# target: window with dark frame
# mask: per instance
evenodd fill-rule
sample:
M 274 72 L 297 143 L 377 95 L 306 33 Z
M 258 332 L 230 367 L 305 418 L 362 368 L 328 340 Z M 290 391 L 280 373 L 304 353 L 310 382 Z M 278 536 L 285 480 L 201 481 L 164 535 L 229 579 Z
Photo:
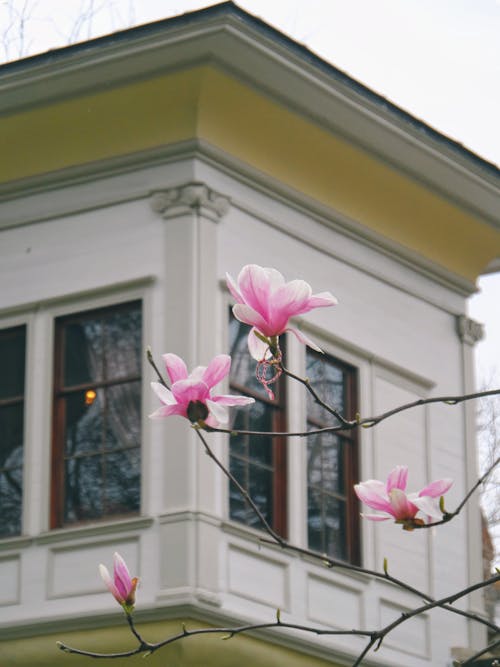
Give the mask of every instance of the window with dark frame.
M 123 516 L 138 513 L 140 509 L 141 429 L 141 410 L 142 310 L 140 301 L 132 302 L 58 318 L 55 323 L 55 339 L 51 527 L 58 527 L 101 518 Z
M 230 437 L 229 455 L 230 471 L 242 486 L 249 491 L 250 495 L 272 528 L 285 538 L 287 531 L 286 498 L 286 443 L 284 438 L 242 435 Z M 242 394 L 253 397 L 256 402 L 247 408 L 232 408 L 231 429 L 261 431 L 286 431 L 285 396 L 285 384 L 283 378 L 272 386 L 275 397 L 272 401 L 255 375 L 255 361 L 248 353 L 247 340 L 250 329 L 230 315 L 229 325 L 230 353 L 232 360 L 230 380 L 231 393 Z M 229 488 L 229 514 L 231 519 L 256 528 L 262 528 L 259 519 L 231 482 Z
M 7 329 L 0 330 L 0 502 L 0 538 L 19 535 L 22 531 L 23 462 L 25 365 L 26 341 L 26 328 L 24 325 Z
M 356 430 L 318 434 L 307 438 L 307 489 L 308 511 L 307 516 L 309 548 L 335 558 L 355 563 L 360 563 L 359 515 L 358 504 L 352 485 L 358 481 L 358 462 Z M 357 411 L 357 374 L 355 368 L 326 355 L 307 350 L 306 365 L 306 375 L 322 400 L 351 419 Z M 314 430 L 340 423 L 308 394 L 307 401 L 307 429 Z

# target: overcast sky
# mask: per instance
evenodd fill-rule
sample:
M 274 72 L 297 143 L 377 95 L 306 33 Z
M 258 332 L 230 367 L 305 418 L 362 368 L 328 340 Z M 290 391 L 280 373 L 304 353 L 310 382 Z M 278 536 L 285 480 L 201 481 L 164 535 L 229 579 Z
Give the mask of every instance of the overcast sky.
M 489 161 L 500 165 L 500 0 L 239 0 L 238 4 L 303 44 L 339 68 L 446 135 L 460 142 Z M 197 0 L 0 0 L 0 59 L 7 60 L 80 41 L 134 25 L 153 21 L 214 4 Z M 497 383 L 500 379 L 500 274 L 480 280 L 481 294 L 470 301 L 470 314 L 486 324 L 487 339 L 476 348 L 483 382 L 491 379 L 493 367 L 497 367 Z M 20 41 L 19 23 L 24 11 L 25 30 Z

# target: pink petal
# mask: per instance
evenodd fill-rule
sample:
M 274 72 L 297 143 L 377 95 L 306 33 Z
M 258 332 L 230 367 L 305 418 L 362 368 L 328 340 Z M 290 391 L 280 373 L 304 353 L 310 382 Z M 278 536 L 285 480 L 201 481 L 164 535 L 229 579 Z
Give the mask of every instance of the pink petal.
M 405 491 L 407 484 L 408 470 L 407 466 L 396 466 L 390 473 L 387 480 L 386 489 L 388 494 L 394 487 Z
M 166 406 L 162 406 L 149 415 L 149 418 L 154 419 L 167 417 L 177 415 L 185 417 L 187 416 L 186 409 L 187 411 L 187 406 L 182 405 L 175 403 L 176 404 Z
M 269 346 L 256 335 L 255 334 L 256 329 L 257 328 L 253 327 L 250 332 L 248 336 L 248 347 L 250 355 L 256 360 L 259 361 L 263 360 L 265 358 L 270 358 L 271 354 L 269 350 Z
M 121 596 L 119 592 L 111 578 L 109 572 L 103 564 L 99 564 L 99 570 L 100 574 L 105 584 L 109 591 L 115 598 L 120 604 L 125 600 Z
M 269 283 L 269 294 L 271 295 L 275 292 L 282 286 L 286 283 L 283 276 L 280 272 L 273 268 L 264 268 L 264 271 L 268 279 Z
M 322 353 L 323 352 L 320 347 L 301 331 L 294 327 L 287 327 L 286 331 L 291 333 L 295 335 L 295 336 L 302 344 L 306 345 L 314 350 Z
M 222 403 L 218 403 L 207 398 L 206 404 L 208 408 L 210 413 L 213 415 L 217 422 L 225 424 L 229 421 L 229 416 L 228 409 Z
M 420 497 L 425 496 L 429 496 L 434 498 L 439 497 L 445 494 L 453 484 L 453 480 L 448 478 L 438 480 L 431 483 L 422 489 L 418 494 Z
M 418 511 L 416 506 L 409 502 L 407 497 L 404 491 L 398 488 L 393 488 L 390 492 L 390 502 L 392 509 L 391 513 L 396 519 L 401 520 L 409 519 L 414 517 Z
M 387 516 L 375 514 L 367 514 L 362 513 L 360 516 L 366 519 L 368 519 L 374 521 L 384 521 L 388 520 L 393 517 L 391 516 Z
M 158 382 L 151 382 L 151 386 L 154 391 L 162 403 L 166 405 L 170 405 L 175 404 L 175 399 L 171 391 L 162 384 Z
M 206 366 L 198 366 L 193 369 L 193 370 L 189 375 L 189 379 L 199 381 L 203 379 L 203 376 L 207 368 Z
M 377 480 L 370 480 L 354 485 L 354 491 L 360 500 L 373 509 L 384 511 L 393 515 L 394 513 L 388 498 L 385 497 L 385 485 L 381 482 Z
M 184 361 L 178 356 L 172 353 L 162 355 L 165 362 L 168 374 L 172 383 L 188 378 L 188 373 L 186 365 Z
M 270 284 L 270 280 L 264 268 L 254 264 L 244 266 L 238 277 L 238 284 L 244 303 L 260 314 L 267 321 L 269 313 Z
M 311 288 L 309 284 L 302 280 L 293 280 L 278 289 L 272 298 L 272 310 L 271 314 L 272 318 L 280 319 L 285 316 L 288 319 L 293 316 L 304 312 L 311 297 Z
M 442 519 L 443 514 L 439 508 L 439 501 L 429 496 L 425 496 L 412 499 L 412 503 L 423 513 L 428 516 L 438 520 Z
M 194 380 L 189 378 L 184 380 L 181 380 L 172 385 L 172 392 L 177 402 L 187 408 L 190 401 L 198 401 L 205 402 L 208 397 L 209 399 L 209 390 L 207 385 L 202 381 Z
M 236 283 L 230 274 L 226 272 L 226 283 L 229 290 L 232 295 L 238 303 L 243 303 L 243 300 L 239 291 Z
M 315 295 L 312 295 L 308 303 L 308 310 L 319 307 L 326 307 L 330 306 L 337 305 L 338 301 L 330 292 L 322 292 Z
M 225 354 L 215 356 L 206 369 L 201 379 L 205 382 L 208 387 L 211 388 L 215 386 L 229 374 L 231 365 L 231 359 L 229 355 Z
M 242 322 L 251 326 L 255 326 L 262 333 L 267 336 L 276 335 L 278 332 L 271 330 L 267 322 L 259 313 L 249 306 L 244 304 L 236 304 L 233 308 L 233 314 L 235 318 Z
M 125 562 L 121 556 L 115 551 L 114 558 L 114 580 L 116 586 L 125 601 L 128 596 L 132 586 L 132 580 Z
M 255 399 L 249 397 L 234 395 L 219 395 L 211 397 L 211 401 L 219 404 L 231 407 L 232 406 L 243 406 L 251 404 L 255 402 Z

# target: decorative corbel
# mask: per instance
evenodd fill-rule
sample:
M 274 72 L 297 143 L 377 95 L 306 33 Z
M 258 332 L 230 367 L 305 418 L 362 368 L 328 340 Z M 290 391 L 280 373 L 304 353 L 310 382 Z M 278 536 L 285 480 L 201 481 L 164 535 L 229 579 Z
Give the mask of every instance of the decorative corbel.
M 464 315 L 459 315 L 456 319 L 456 331 L 461 341 L 470 345 L 474 345 L 484 338 L 484 328 L 482 324 Z
M 166 220 L 188 214 L 194 210 L 202 216 L 217 223 L 228 211 L 230 202 L 228 198 L 216 192 L 203 183 L 195 182 L 158 191 L 152 192 L 150 201 L 152 209 Z

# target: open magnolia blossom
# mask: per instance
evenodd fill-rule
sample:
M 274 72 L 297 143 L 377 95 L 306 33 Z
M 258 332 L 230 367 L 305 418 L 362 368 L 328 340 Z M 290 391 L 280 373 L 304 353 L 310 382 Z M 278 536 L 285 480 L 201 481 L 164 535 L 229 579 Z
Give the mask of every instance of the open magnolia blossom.
M 281 273 L 272 268 L 264 268 L 254 264 L 243 266 L 236 283 L 230 274 L 226 274 L 228 288 L 237 302 L 233 309 L 234 316 L 240 321 L 252 326 L 248 339 L 248 345 L 251 356 L 260 362 L 277 344 L 274 339 L 288 330 L 303 343 L 318 351 L 322 350 L 302 332 L 288 324 L 291 317 L 306 313 L 315 308 L 335 305 L 337 301 L 329 291 L 313 295 L 309 284 L 302 280 L 296 280 L 286 283 Z
M 127 614 L 130 614 L 133 610 L 135 602 L 135 593 L 138 582 L 138 577 L 131 578 L 126 564 L 121 556 L 115 552 L 114 557 L 114 570 L 112 579 L 106 567 L 102 564 L 99 565 L 100 574 L 106 586 L 118 602 L 124 609 Z
M 227 407 L 232 406 L 243 406 L 253 403 L 254 399 L 249 397 L 230 395 L 214 395 L 211 390 L 229 374 L 231 363 L 229 355 L 222 354 L 217 356 L 206 366 L 198 366 L 189 375 L 185 362 L 179 357 L 171 352 L 163 356 L 171 383 L 171 390 L 157 382 L 150 383 L 163 405 L 150 415 L 151 419 L 177 415 L 187 418 L 193 423 L 205 424 L 212 427 L 216 427 L 221 423 L 227 423 L 229 418 Z
M 410 494 L 406 493 L 408 470 L 407 466 L 398 465 L 391 471 L 385 484 L 378 480 L 369 480 L 355 485 L 354 489 L 359 499 L 373 509 L 383 512 L 385 514 L 362 514 L 363 517 L 374 521 L 381 521 L 393 518 L 398 523 L 402 523 L 409 529 L 415 525 L 427 523 L 433 519 L 442 520 L 443 514 L 440 508 L 439 498 L 447 492 L 453 483 L 452 479 L 443 479 L 432 482 L 421 490 Z M 419 511 L 423 514 L 425 518 L 416 518 Z

